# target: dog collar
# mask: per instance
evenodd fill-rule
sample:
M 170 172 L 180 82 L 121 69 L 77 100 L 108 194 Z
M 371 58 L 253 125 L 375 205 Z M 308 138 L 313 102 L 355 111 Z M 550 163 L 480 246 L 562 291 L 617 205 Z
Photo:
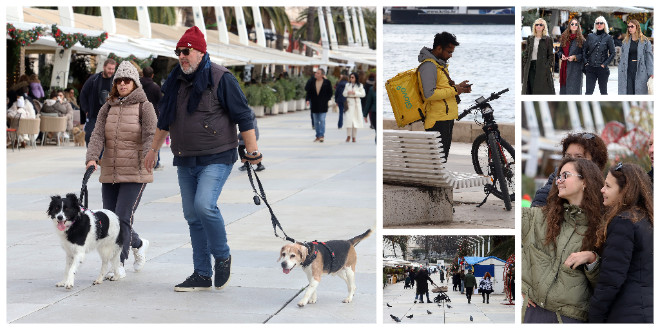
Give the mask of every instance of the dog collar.
M 316 259 L 318 252 L 317 247 L 319 244 L 327 249 L 331 257 L 330 263 L 331 267 L 334 265 L 335 257 L 334 251 L 324 242 L 320 242 L 316 241 L 301 243 L 303 245 L 307 248 L 309 252 L 307 258 L 300 265 L 304 268 L 308 266 Z

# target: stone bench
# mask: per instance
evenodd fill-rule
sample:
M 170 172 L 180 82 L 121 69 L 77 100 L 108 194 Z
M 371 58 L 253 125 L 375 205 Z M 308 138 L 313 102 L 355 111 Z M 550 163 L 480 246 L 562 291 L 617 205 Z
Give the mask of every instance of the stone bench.
M 396 130 L 383 130 L 383 208 L 384 225 L 403 225 L 427 223 L 444 222 L 453 220 L 453 189 L 466 188 L 482 186 L 490 182 L 489 177 L 472 173 L 463 173 L 450 171 L 445 167 L 441 140 L 438 132 L 427 132 Z

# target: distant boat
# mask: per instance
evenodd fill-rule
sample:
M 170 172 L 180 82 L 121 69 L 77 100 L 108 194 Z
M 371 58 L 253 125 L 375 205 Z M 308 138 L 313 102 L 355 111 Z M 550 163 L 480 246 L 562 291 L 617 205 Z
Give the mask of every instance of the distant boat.
M 395 24 L 441 24 L 445 25 L 449 24 L 460 25 L 460 24 L 473 25 L 508 24 L 514 25 L 515 21 L 515 7 L 391 7 L 385 9 L 386 23 Z

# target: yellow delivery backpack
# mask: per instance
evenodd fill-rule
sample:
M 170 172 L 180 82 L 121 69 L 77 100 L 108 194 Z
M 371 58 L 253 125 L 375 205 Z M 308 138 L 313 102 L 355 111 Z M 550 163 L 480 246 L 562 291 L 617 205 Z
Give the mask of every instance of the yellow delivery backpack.
M 418 68 L 411 69 L 400 73 L 386 82 L 385 86 L 398 127 L 403 127 L 409 124 L 419 121 L 424 121 L 426 114 L 425 101 L 422 94 L 421 87 L 418 77 Z M 437 62 L 430 59 L 425 59 L 420 65 L 429 60 L 438 66 Z

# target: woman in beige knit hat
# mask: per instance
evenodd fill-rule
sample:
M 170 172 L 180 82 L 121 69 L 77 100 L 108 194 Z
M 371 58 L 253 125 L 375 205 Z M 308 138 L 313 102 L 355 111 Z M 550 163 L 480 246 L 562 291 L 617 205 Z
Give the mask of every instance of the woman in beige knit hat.
M 99 110 L 96 125 L 90 139 L 86 157 L 86 167 L 96 166 L 100 157 L 101 173 L 99 180 L 102 184 L 103 207 L 116 213 L 120 221 L 120 234 L 123 240 L 123 247 L 120 258 L 122 264 L 120 278 L 125 276 L 123 265 L 129 254 L 129 248 L 132 248 L 134 255 L 134 271 L 139 272 L 146 262 L 146 251 L 150 242 L 141 238 L 132 228 L 134 214 L 147 183 L 153 182 L 153 174 L 143 166 L 144 157 L 151 146 L 156 127 L 157 119 L 153 105 L 148 101 L 140 83 L 138 71 L 129 61 L 123 61 L 115 72 L 112 89 L 105 104 Z

